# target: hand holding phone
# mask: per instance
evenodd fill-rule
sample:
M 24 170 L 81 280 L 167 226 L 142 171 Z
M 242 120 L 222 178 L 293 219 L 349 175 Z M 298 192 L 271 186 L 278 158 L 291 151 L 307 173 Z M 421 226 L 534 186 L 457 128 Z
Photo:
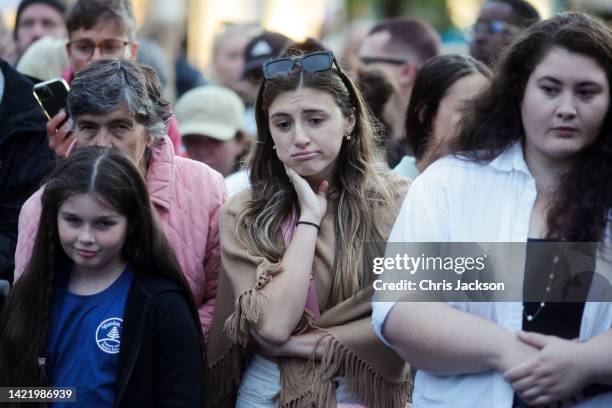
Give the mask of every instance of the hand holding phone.
M 47 123 L 47 135 L 49 146 L 58 156 L 63 157 L 66 155 L 67 151 L 74 139 L 74 137 L 71 131 L 72 125 L 72 121 L 64 110 L 62 110 Z
M 66 153 L 73 139 L 70 131 L 72 124 L 66 112 L 66 105 L 69 89 L 68 85 L 65 80 L 58 78 L 51 80 L 42 82 L 33 86 L 34 95 L 48 119 L 47 128 L 47 135 L 50 147 L 59 156 L 65 156 Z
M 68 85 L 64 79 L 58 78 L 36 84 L 33 87 L 34 96 L 42 108 L 49 121 L 58 114 L 61 110 L 66 108 L 66 106 L 69 89 Z

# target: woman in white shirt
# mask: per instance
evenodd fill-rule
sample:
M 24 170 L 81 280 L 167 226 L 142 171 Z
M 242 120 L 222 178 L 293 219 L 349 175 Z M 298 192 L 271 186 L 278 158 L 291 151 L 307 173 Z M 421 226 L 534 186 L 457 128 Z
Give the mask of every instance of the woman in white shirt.
M 602 242 L 607 234 L 608 214 L 612 206 L 612 115 L 610 111 L 610 79 L 612 75 L 612 33 L 600 22 L 583 14 L 565 13 L 528 28 L 507 50 L 501 59 L 491 87 L 476 100 L 473 111 L 467 115 L 453 152 L 463 154 L 442 159 L 431 165 L 413 184 L 405 200 L 390 237 L 389 242 L 525 242 L 532 239 Z M 550 324 L 552 304 L 539 304 L 529 312 L 520 302 L 486 303 L 374 303 L 373 321 L 378 334 L 417 370 L 413 399 L 414 407 L 487 407 L 544 406 L 564 403 L 592 407 L 612 407 L 612 304 L 604 302 L 582 302 L 575 324 L 577 341 L 555 335 L 521 331 L 528 323 Z

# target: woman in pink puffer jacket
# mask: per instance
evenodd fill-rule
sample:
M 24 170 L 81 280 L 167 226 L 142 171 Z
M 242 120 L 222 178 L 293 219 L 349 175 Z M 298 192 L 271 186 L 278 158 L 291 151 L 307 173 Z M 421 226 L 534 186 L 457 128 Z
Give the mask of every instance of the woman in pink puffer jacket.
M 115 147 L 125 151 L 133 158 L 145 176 L 150 196 L 159 216 L 159 221 L 175 253 L 182 270 L 192 290 L 198 309 L 204 336 L 207 341 L 213 313 L 220 262 L 218 224 L 220 208 L 226 197 L 224 182 L 221 175 L 202 163 L 175 156 L 172 142 L 165 134 L 168 115 L 167 103 L 161 97 L 158 80 L 152 70 L 136 63 L 122 60 L 103 60 L 92 64 L 75 77 L 68 99 L 68 109 L 74 123 L 75 141 L 70 149 L 93 145 Z M 15 281 L 22 275 L 30 259 L 41 211 L 42 186 L 23 206 L 19 218 L 19 228 L 15 262 Z

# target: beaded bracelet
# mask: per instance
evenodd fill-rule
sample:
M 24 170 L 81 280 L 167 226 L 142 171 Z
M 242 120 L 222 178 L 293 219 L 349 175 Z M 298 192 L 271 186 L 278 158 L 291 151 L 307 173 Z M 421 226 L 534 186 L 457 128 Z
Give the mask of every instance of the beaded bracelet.
M 317 224 L 311 222 L 305 221 L 300 221 L 296 222 L 296 228 L 297 226 L 297 225 L 302 224 L 309 225 L 314 227 L 318 229 L 316 230 L 320 230 L 320 226 Z

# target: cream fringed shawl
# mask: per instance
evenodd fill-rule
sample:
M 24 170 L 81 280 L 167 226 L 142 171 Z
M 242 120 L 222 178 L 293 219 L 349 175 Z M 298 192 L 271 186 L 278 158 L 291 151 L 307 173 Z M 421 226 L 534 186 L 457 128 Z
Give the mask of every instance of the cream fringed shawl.
M 324 408 L 336 406 L 334 376 L 346 376 L 349 393 L 371 408 L 392 408 L 405 406 L 410 393 L 409 368 L 397 354 L 378 339 L 371 326 L 371 298 L 373 291 L 371 285 L 352 297 L 338 304 L 328 304 L 327 299 L 331 290 L 333 258 L 335 247 L 335 235 L 332 215 L 328 212 L 322 221 L 316 244 L 313 271 L 321 316 L 315 319 L 306 311 L 294 334 L 298 334 L 316 330 L 331 337 L 322 359 L 318 361 L 295 358 L 281 358 L 279 363 L 281 375 L 280 407 L 303 408 Z M 255 324 L 260 317 L 261 304 L 267 300 L 260 292 L 278 273 L 288 273 L 280 263 L 249 254 L 240 244 L 234 233 L 237 212 L 250 195 L 246 192 L 232 198 L 223 208 L 220 221 L 222 256 L 222 269 L 218 284 L 216 307 L 208 350 L 207 399 L 215 402 L 212 406 L 233 407 L 237 390 L 253 344 L 249 334 L 249 324 Z M 408 182 L 393 180 L 401 185 L 402 196 L 396 196 L 396 202 L 381 205 L 373 211 L 387 211 L 388 225 L 378 225 L 387 237 L 407 189 Z

